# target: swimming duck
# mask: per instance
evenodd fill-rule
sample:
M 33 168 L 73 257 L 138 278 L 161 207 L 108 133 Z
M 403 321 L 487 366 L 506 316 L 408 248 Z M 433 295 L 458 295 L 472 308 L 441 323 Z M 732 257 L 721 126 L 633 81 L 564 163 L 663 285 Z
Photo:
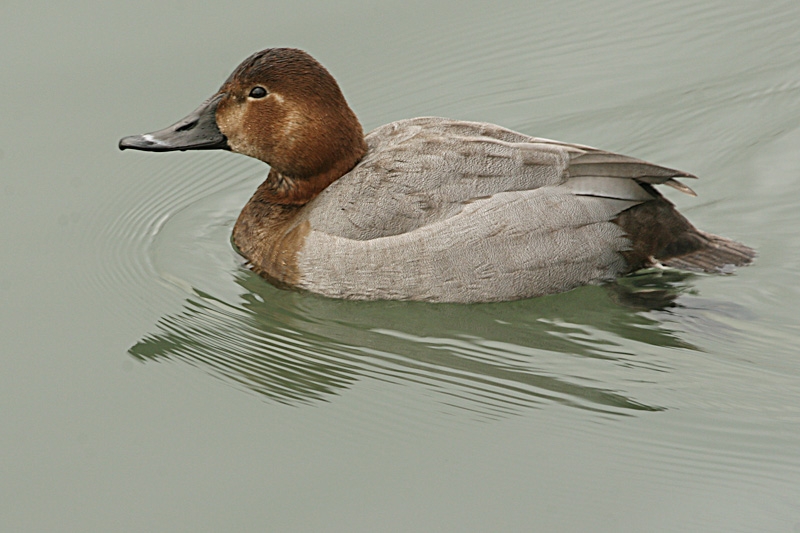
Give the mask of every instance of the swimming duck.
M 693 195 L 689 188 L 675 179 L 695 176 L 630 157 L 585 146 L 532 137 L 491 124 L 427 117 L 392 122 L 365 134 L 332 75 L 310 55 L 298 49 L 278 48 L 257 52 L 240 64 L 214 95 L 184 119 L 161 131 L 122 138 L 119 149 L 158 151 L 225 149 L 261 160 L 272 168 L 239 216 L 233 230 L 233 242 L 255 271 L 274 283 L 337 298 L 415 300 L 464 303 L 513 300 L 569 290 L 580 285 L 603 282 L 643 268 L 661 266 L 718 273 L 751 262 L 756 252 L 743 244 L 696 229 L 654 186 L 664 184 Z

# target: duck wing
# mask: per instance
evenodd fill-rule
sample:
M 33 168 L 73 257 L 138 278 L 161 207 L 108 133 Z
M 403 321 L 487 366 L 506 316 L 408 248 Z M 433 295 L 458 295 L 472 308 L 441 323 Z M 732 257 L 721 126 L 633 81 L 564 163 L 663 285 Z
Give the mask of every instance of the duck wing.
M 488 124 L 424 118 L 390 124 L 372 132 L 367 138 L 370 149 L 360 164 L 308 204 L 303 216 L 310 228 L 298 260 L 301 287 L 329 296 L 358 299 L 405 299 L 466 302 L 510 300 L 563 291 L 579 285 L 611 279 L 633 268 L 623 253 L 633 248 L 632 240 L 615 220 L 621 213 L 661 197 L 652 185 L 691 175 L 587 147 L 534 138 Z
M 532 137 L 490 124 L 426 117 L 395 122 L 376 129 L 366 137 L 369 148 L 367 154 L 355 169 L 332 184 L 309 205 L 309 216 L 312 226 L 331 234 L 351 239 L 365 240 L 401 234 L 453 217 L 471 203 L 501 193 L 530 191 L 546 187 L 558 187 L 577 196 L 590 196 L 640 203 L 659 196 L 647 184 L 667 184 L 690 194 L 695 193 L 673 178 L 695 176 L 625 156 L 585 146 Z

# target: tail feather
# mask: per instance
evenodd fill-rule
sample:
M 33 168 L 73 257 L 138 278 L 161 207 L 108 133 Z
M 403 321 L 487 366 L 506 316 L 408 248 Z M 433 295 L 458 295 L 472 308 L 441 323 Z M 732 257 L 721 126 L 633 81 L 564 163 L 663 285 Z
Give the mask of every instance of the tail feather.
M 624 230 L 630 240 L 630 249 L 622 252 L 629 266 L 630 271 L 657 265 L 662 265 L 678 269 L 714 273 L 729 273 L 734 267 L 748 265 L 753 261 L 756 255 L 754 250 L 745 245 L 729 239 L 699 230 L 677 211 L 672 203 L 665 199 L 652 185 L 639 183 L 654 199 L 639 204 L 620 213 L 614 221 Z
M 735 241 L 699 230 L 695 230 L 694 240 L 696 245 L 695 249 L 687 253 L 661 258 L 657 258 L 662 265 L 679 269 L 701 271 L 712 273 L 726 273 L 731 271 L 733 267 L 743 266 L 751 264 L 757 254 L 752 248 Z

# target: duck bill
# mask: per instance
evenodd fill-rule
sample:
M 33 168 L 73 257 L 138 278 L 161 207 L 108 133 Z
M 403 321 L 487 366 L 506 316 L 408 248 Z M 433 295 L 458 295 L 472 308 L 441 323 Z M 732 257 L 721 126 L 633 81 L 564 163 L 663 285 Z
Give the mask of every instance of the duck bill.
M 221 149 L 229 150 L 227 139 L 220 131 L 216 122 L 216 112 L 218 104 L 226 93 L 219 93 L 203 103 L 200 107 L 181 120 L 164 129 L 150 133 L 125 137 L 120 140 L 119 145 L 120 150 L 131 149 L 156 152 Z

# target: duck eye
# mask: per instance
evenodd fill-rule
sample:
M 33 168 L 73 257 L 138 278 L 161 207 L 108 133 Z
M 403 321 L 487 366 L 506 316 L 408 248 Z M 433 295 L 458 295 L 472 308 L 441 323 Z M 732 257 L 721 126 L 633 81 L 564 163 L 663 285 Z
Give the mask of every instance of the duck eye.
M 260 86 L 256 86 L 250 91 L 249 96 L 253 98 L 262 98 L 266 96 L 268 94 L 266 89 Z

